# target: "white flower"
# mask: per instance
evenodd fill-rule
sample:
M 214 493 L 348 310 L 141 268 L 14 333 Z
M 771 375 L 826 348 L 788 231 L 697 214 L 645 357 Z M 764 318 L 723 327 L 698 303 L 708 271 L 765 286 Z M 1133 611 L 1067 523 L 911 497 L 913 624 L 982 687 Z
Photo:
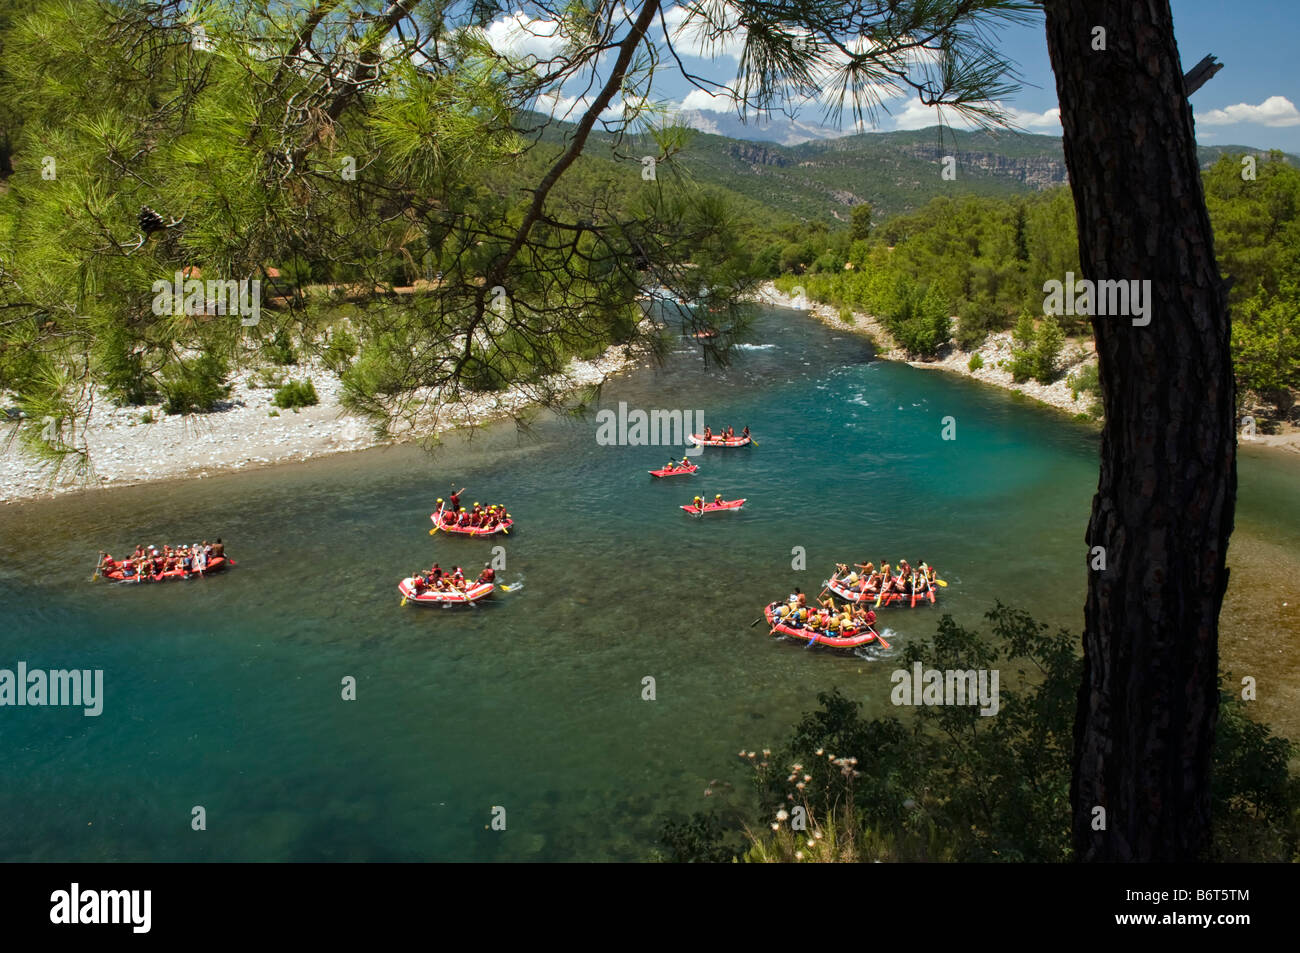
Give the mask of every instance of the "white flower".
M 784 809 L 779 809 L 776 815 L 778 822 L 782 822 L 786 820 L 789 815 Z

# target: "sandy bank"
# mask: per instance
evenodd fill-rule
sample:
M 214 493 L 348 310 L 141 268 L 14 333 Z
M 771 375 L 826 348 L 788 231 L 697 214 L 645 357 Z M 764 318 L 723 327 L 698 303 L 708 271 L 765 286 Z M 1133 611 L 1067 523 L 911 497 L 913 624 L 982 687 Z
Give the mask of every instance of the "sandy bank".
M 231 378 L 231 395 L 212 413 L 167 417 L 159 406 L 117 408 L 103 395 L 96 401 L 84 433 L 93 471 L 87 479 L 65 471 L 55 479 L 51 467 L 24 454 L 15 440 L 0 448 L 0 503 L 42 498 L 75 491 L 183 478 L 198 479 L 215 473 L 307 459 L 408 440 L 509 416 L 534 403 L 521 389 L 475 395 L 464 403 L 442 407 L 437 425 L 398 440 L 380 439 L 365 421 L 346 412 L 340 404 L 342 385 L 339 377 L 318 362 L 274 369 L 283 379 L 312 380 L 320 403 L 295 411 L 275 408 L 272 389 L 260 386 L 253 370 L 242 370 Z M 563 375 L 549 383 L 565 392 L 598 384 L 637 361 L 619 345 L 593 361 L 572 361 Z

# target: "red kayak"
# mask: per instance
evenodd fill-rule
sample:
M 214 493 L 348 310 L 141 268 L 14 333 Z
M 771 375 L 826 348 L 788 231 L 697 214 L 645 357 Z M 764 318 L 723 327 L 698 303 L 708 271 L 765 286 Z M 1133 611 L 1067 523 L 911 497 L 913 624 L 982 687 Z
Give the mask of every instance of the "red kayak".
M 843 599 L 854 603 L 875 604 L 879 594 L 877 590 L 864 588 L 865 582 L 860 579 L 851 585 L 846 579 L 840 579 L 836 573 L 824 583 L 828 590 Z M 910 591 L 887 593 L 880 601 L 880 606 L 897 605 L 912 606 L 918 604 L 935 602 L 935 588 L 933 584 L 925 584 L 917 588 L 915 602 Z M 904 589 L 908 588 L 904 582 Z
M 438 531 L 443 532 L 471 536 L 483 536 L 506 532 L 513 526 L 514 520 L 509 517 L 502 522 L 493 523 L 490 527 L 478 526 L 459 526 L 453 523 L 443 522 L 438 522 L 438 513 L 434 512 L 430 517 L 437 527 Z
M 101 572 L 103 578 L 121 582 L 137 583 L 161 582 L 176 579 L 199 578 L 226 569 L 227 565 L 232 566 L 237 565 L 233 559 L 225 557 L 213 557 L 208 560 L 206 567 L 201 574 L 195 570 L 187 572 L 181 569 L 177 569 L 156 574 L 140 574 L 124 575 L 121 565 L 117 564 L 113 570 Z
M 739 447 L 747 445 L 751 442 L 751 437 L 743 436 L 726 437 L 714 435 L 707 439 L 701 434 L 691 434 L 692 441 L 703 446 L 720 447 Z
M 853 648 L 870 643 L 880 638 L 870 625 L 834 630 L 811 626 L 804 622 L 800 622 L 789 616 L 782 620 L 778 610 L 786 603 L 774 602 L 765 607 L 764 615 L 773 631 L 810 643 L 814 643 L 835 648 Z M 882 647 L 887 647 L 885 643 L 881 640 Z
M 681 508 L 689 513 L 697 515 L 703 513 L 727 510 L 738 510 L 746 501 L 745 497 L 741 499 L 716 503 L 711 502 L 704 505 L 702 510 L 693 504 L 687 505 L 682 505 Z
M 426 605 L 453 605 L 473 603 L 489 596 L 495 588 L 493 583 L 488 582 L 468 584 L 458 592 L 454 591 L 444 591 L 426 588 L 417 596 L 411 577 L 402 580 L 397 587 L 406 601 Z
M 693 474 L 699 469 L 698 465 L 693 464 L 685 467 L 679 465 L 670 470 L 666 468 L 657 470 L 647 471 L 653 476 L 657 478 L 672 476 Z

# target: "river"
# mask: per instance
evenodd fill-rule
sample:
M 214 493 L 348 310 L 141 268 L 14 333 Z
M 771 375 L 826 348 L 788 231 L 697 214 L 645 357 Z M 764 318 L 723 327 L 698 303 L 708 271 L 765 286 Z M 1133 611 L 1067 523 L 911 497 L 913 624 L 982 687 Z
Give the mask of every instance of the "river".
M 0 708 L 0 860 L 647 860 L 664 814 L 707 808 L 704 789 L 745 783 L 737 751 L 779 744 L 819 691 L 838 685 L 874 714 L 888 714 L 890 660 L 909 639 L 930 637 L 941 611 L 976 625 L 996 598 L 1025 607 L 1043 621 L 1080 630 L 1087 567 L 1084 532 L 1096 479 L 1096 436 L 1086 428 L 963 378 L 873 360 L 869 346 L 783 309 L 764 309 L 729 368 L 706 367 L 683 342 L 664 367 L 627 373 L 605 388 L 600 407 L 699 410 L 713 427 L 751 425 L 758 447 L 700 452 L 697 476 L 656 481 L 646 474 L 682 448 L 601 446 L 594 420 L 539 416 L 526 435 L 509 423 L 450 438 L 434 454 L 399 446 L 252 472 L 76 495 L 0 509 L 1 667 L 103 669 L 104 714 L 52 708 Z M 1297 738 L 1300 460 L 1244 450 L 1232 581 L 1223 620 L 1225 665 L 1260 678 L 1259 716 Z M 834 561 L 929 560 L 949 583 L 936 607 L 880 613 L 893 650 L 846 657 L 806 650 L 750 625 L 766 602 L 799 587 L 816 593 Z M 223 577 L 154 587 L 89 582 L 97 550 L 222 536 L 240 565 Z M 474 609 L 399 607 L 398 579 L 434 559 L 477 569 L 504 545 L 504 581 L 523 585 Z M 518 525 L 507 539 L 430 538 L 428 514 L 454 481 L 470 501 L 507 502 Z M 697 493 L 749 499 L 742 511 L 695 520 L 677 508 Z M 356 701 L 340 697 L 346 676 L 357 679 Z M 191 830 L 194 807 L 205 809 L 206 831 Z M 494 808 L 504 808 L 505 830 L 492 830 Z M 645 677 L 654 678 L 654 700 L 642 698 Z M 799 546 L 808 568 L 792 569 Z

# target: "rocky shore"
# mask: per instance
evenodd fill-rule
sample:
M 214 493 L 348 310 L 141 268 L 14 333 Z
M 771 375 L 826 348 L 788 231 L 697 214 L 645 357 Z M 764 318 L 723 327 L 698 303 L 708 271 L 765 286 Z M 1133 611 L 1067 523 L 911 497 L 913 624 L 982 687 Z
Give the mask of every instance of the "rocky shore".
M 212 413 L 166 416 L 160 407 L 115 407 L 103 396 L 96 401 L 84 433 L 93 471 L 86 477 L 66 472 L 54 474 L 51 466 L 24 453 L 16 440 L 0 443 L 0 502 L 7 503 L 102 487 L 121 486 L 180 478 L 203 478 L 214 473 L 303 460 L 397 441 L 380 439 L 367 422 L 346 412 L 339 401 L 343 390 L 339 376 L 318 362 L 275 368 L 275 377 L 312 382 L 320 403 L 295 410 L 276 408 L 273 390 L 252 370 L 243 370 L 231 377 L 231 393 Z M 403 435 L 403 441 L 510 416 L 534 402 L 522 389 L 516 388 L 502 392 L 477 394 L 462 403 L 441 407 L 436 426 Z M 620 345 L 591 361 L 573 360 L 561 377 L 548 383 L 557 390 L 568 391 L 598 384 L 637 361 Z
M 1045 404 L 1072 414 L 1088 413 L 1094 398 L 1085 392 L 1073 395 L 1067 377 L 1096 362 L 1095 348 L 1091 339 L 1070 339 L 1062 350 L 1060 377 L 1051 384 L 1042 384 L 1036 381 L 1016 383 L 1008 369 L 1012 358 L 1012 335 L 1010 331 L 993 334 L 974 352 L 961 350 L 952 342 L 942 348 L 935 359 L 923 361 L 910 360 L 908 355 L 896 347 L 889 333 L 875 317 L 855 311 L 851 322 L 841 319 L 838 309 L 824 303 L 809 302 L 807 312 L 829 327 L 850 333 L 870 335 L 881 359 L 904 361 L 917 368 L 941 370 L 960 374 L 1003 389 L 1017 392 Z M 785 307 L 795 307 L 795 301 L 768 281 L 760 288 L 759 301 Z M 969 363 L 976 352 L 983 365 L 972 371 Z

